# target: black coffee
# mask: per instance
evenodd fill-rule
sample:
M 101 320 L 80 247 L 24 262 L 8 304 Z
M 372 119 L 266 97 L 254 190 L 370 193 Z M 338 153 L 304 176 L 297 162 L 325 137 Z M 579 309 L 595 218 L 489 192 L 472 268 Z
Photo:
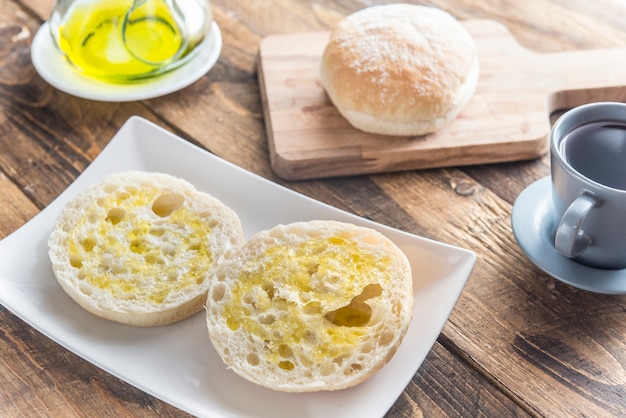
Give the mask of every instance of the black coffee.
M 626 123 L 611 121 L 600 121 L 578 127 L 566 135 L 562 142 L 561 146 L 566 159 L 575 170 L 587 177 L 597 182 L 613 188 L 626 190 Z

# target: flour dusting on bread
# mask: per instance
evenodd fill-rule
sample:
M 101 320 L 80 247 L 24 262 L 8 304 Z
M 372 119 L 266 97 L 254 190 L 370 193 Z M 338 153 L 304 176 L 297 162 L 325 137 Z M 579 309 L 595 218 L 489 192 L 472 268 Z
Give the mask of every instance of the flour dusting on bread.
M 331 100 L 341 114 L 356 128 L 366 132 L 387 135 L 420 135 L 436 131 L 454 119 L 472 96 L 478 83 L 479 71 L 477 49 L 472 37 L 458 21 L 448 13 L 436 8 L 406 4 L 390 4 L 366 8 L 343 19 L 333 30 L 323 53 L 320 68 L 320 79 Z

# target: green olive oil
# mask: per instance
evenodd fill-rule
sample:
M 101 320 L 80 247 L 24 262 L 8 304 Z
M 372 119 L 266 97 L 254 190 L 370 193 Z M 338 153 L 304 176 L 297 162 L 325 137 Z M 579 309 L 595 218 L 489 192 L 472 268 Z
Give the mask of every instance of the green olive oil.
M 145 0 L 140 2 L 129 0 L 108 0 L 97 2 L 79 2 L 72 9 L 58 30 L 59 46 L 69 60 L 85 74 L 104 80 L 130 81 L 155 75 L 161 72 L 166 65 L 181 57 L 184 51 L 185 38 L 176 19 L 167 3 L 162 0 Z

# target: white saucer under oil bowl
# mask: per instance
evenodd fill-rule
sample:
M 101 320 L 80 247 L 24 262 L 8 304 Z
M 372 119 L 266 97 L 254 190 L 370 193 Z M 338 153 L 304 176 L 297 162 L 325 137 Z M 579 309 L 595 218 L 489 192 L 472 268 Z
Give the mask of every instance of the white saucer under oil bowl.
M 167 94 L 186 87 L 196 81 L 210 70 L 217 61 L 221 52 L 222 40 L 218 24 L 213 19 L 208 2 L 197 0 L 182 0 L 175 2 L 168 0 L 87 0 L 71 1 L 59 0 L 49 22 L 44 23 L 33 39 L 31 54 L 33 65 L 44 80 L 60 90 L 78 97 L 103 101 L 130 101 L 147 99 Z M 156 51 L 147 40 L 146 32 L 154 31 L 157 43 L 165 44 L 166 35 L 175 36 L 170 46 Z M 170 6 L 179 14 L 169 20 L 160 17 L 150 18 L 151 14 L 166 13 Z M 151 20 L 165 21 L 166 30 L 155 25 L 142 27 L 138 22 Z M 83 17 L 84 27 L 74 22 L 73 32 L 68 29 L 67 22 L 74 16 Z M 109 8 L 89 21 L 89 11 L 97 11 L 96 5 L 104 4 Z M 100 19 L 102 27 L 109 27 L 108 35 L 89 30 Z M 68 36 L 78 32 L 79 42 L 68 43 Z M 98 46 L 111 49 L 100 53 Z M 108 44 L 101 38 L 112 38 Z M 80 48 L 83 44 L 91 47 Z M 132 31 L 138 32 L 131 36 Z
M 562 255 L 557 251 L 554 245 L 556 226 L 554 224 L 552 211 L 551 178 L 548 176 L 537 181 L 526 188 L 518 197 L 515 202 L 512 213 L 512 228 L 516 239 L 523 252 L 536 265 L 554 278 L 577 288 L 597 293 L 608 294 L 626 294 L 626 269 L 599 269 L 584 265 Z

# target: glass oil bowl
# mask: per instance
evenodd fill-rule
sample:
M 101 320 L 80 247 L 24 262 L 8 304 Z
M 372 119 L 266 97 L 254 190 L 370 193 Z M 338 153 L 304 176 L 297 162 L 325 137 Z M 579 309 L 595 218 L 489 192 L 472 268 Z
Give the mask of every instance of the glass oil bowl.
M 212 20 L 210 4 L 207 0 L 58 0 L 55 5 L 49 23 L 52 38 L 65 57 L 84 75 L 108 82 L 129 83 L 157 76 L 177 68 L 192 59 L 200 44 L 208 36 Z

